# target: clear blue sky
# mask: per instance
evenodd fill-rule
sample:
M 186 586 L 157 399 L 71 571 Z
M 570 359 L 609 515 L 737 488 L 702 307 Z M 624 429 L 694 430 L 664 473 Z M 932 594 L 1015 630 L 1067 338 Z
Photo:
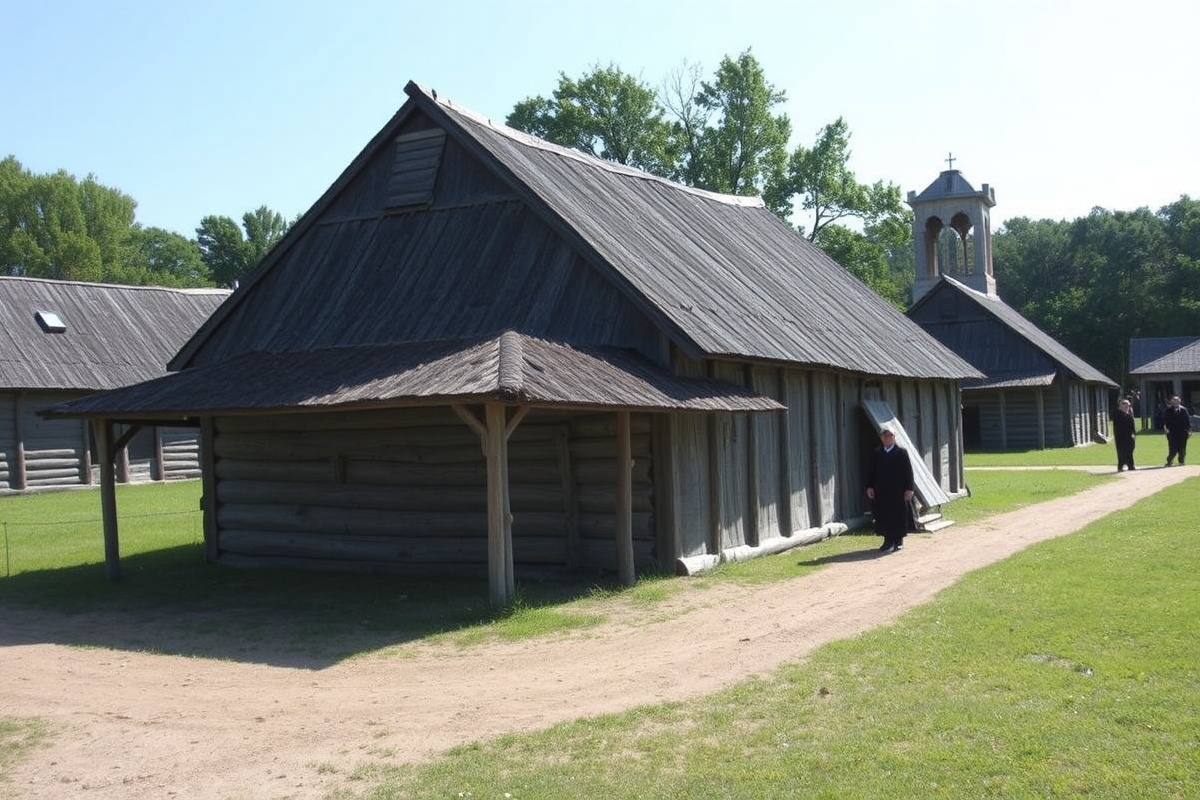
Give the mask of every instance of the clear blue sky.
M 596 64 L 612 64 L 656 87 L 684 61 L 699 64 L 709 77 L 723 58 L 751 48 L 770 82 L 787 93 L 794 145 L 812 143 L 818 130 L 841 115 L 852 130 L 850 166 L 862 181 L 884 180 L 920 192 L 945 168 L 948 151 L 972 185 L 990 184 L 996 192 L 993 226 L 1015 216 L 1072 220 L 1098 206 L 1115 210 L 1156 209 L 1185 195 L 1200 196 L 1200 91 L 1193 52 L 1200 27 L 1200 4 L 1192 0 L 1018 0 L 961 3 L 927 0 L 739 0 L 613 0 L 583 3 L 566 0 L 323 0 L 211 0 L 0 0 L 0 156 L 11 154 L 36 174 L 64 169 L 80 178 L 90 175 L 138 200 L 137 221 L 191 236 L 205 214 L 231 216 L 265 205 L 291 218 L 307 209 L 404 101 L 403 85 L 410 80 L 501 121 L 521 98 L 552 93 L 560 71 L 577 78 Z

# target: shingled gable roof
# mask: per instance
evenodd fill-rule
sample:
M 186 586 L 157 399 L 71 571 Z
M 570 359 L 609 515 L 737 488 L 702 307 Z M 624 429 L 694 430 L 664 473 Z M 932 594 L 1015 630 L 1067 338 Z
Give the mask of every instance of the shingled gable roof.
M 229 294 L 227 289 L 174 289 L 113 285 L 17 277 L 0 277 L 0 389 L 29 390 L 105 390 L 134 384 L 166 374 L 166 363 Z M 49 318 L 63 325 L 47 325 Z
M 1165 374 L 1196 373 L 1200 372 L 1200 337 L 1175 337 L 1167 339 L 1131 339 L 1130 374 L 1144 376 Z M 1139 365 L 1135 358 L 1145 361 Z M 1147 357 L 1157 352 L 1157 356 Z
M 979 374 L 771 213 L 757 198 L 724 196 L 697 190 L 539 140 L 481 117 L 410 83 L 405 87 L 410 99 L 218 314 L 181 351 L 170 367 L 186 368 L 207 337 L 237 307 L 239 296 L 277 264 L 380 149 L 390 146 L 409 115 L 423 113 L 444 129 L 453 140 L 490 169 L 605 276 L 677 346 L 693 357 L 719 357 L 803 364 L 877 375 L 955 379 L 975 377 Z
M 1013 309 L 996 296 L 990 296 L 975 290 L 943 274 L 940 283 L 918 300 L 910 310 L 910 314 L 926 303 L 940 290 L 954 291 L 973 302 L 1049 358 L 1084 382 L 1101 384 L 1115 388 L 1115 383 Z M 994 388 L 1004 386 L 1018 386 L 1049 385 L 1054 375 L 1039 373 L 1024 375 L 988 375 L 985 383 L 966 384 L 971 388 Z
M 754 411 L 784 410 L 780 403 L 738 386 L 714 380 L 678 377 L 633 354 L 612 348 L 577 347 L 551 342 L 509 331 L 493 338 L 409 343 L 278 353 L 252 353 L 215 365 L 198 367 L 137 386 L 82 398 L 55 406 L 46 416 L 89 417 L 118 416 L 137 419 L 182 419 L 206 413 L 260 413 L 287 410 L 325 410 L 343 407 L 387 406 L 495 400 L 542 407 L 631 408 L 642 410 Z

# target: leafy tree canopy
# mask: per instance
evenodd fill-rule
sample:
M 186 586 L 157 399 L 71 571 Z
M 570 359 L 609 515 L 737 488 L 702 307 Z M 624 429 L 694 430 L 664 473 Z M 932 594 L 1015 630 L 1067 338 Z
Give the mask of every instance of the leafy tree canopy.
M 263 206 L 243 215 L 241 227 L 229 217 L 213 215 L 204 217 L 196 232 L 202 261 L 210 272 L 213 280 L 220 285 L 229 286 L 245 277 L 283 236 L 290 226 L 280 214 Z
M 668 76 L 657 94 L 610 63 L 574 80 L 561 73 L 552 99 L 536 97 L 519 102 L 507 120 L 510 125 L 546 139 L 704 189 L 729 194 L 761 196 L 768 207 L 786 221 L 794 215 L 796 200 L 814 221 L 806 235 L 887 298 L 898 299 L 912 279 L 904 272 L 911 264 L 910 214 L 901 203 L 899 188 L 889 183 L 860 184 L 848 167 L 850 128 L 842 118 L 823 128 L 812 147 L 800 147 L 788 154 L 791 121 L 777 110 L 787 95 L 772 84 L 750 49 L 735 58 L 724 57 L 713 76 L 706 79 L 698 66 L 685 63 Z M 825 232 L 853 220 L 858 231 Z M 630 147 L 629 141 L 643 141 L 640 148 Z

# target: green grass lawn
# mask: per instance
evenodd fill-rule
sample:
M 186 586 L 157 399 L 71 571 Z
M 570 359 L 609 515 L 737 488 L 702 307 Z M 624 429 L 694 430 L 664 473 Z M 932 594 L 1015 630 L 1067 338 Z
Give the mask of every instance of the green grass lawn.
M 563 724 L 539 733 L 504 737 L 455 749 L 434 763 L 414 770 L 364 763 L 356 775 L 371 788 L 346 798 L 495 797 L 618 800 L 622 798 L 1054 798 L 1191 798 L 1200 792 L 1200 657 L 1200 574 L 1194 554 L 1198 483 L 1194 478 L 1066 537 L 1039 544 L 991 567 L 979 570 L 890 626 L 820 648 L 810 659 L 698 701 L 655 706 Z
M 1070 536 L 1043 543 L 972 575 L 888 627 L 819 649 L 809 660 L 694 703 L 650 707 L 459 748 L 427 767 L 398 769 L 369 761 L 355 765 L 359 798 L 497 797 L 572 798 L 976 797 L 1194 798 L 1200 779 L 1200 657 L 1200 570 L 1194 554 L 1195 519 L 1200 513 L 1199 481 L 1189 480 Z M 421 581 L 380 576 L 227 569 L 203 564 L 196 483 L 119 487 L 124 580 L 114 584 L 105 580 L 98 497 L 94 490 L 0 497 L 0 522 L 12 566 L 0 580 L 0 607 L 31 606 L 67 614 L 94 610 L 167 615 L 196 642 L 191 656 L 240 658 L 226 643 L 252 639 L 264 628 L 289 630 L 290 658 L 318 665 L 366 652 L 384 652 L 432 635 L 452 636 L 463 648 L 492 637 L 545 636 L 635 610 L 651 614 L 663 599 L 728 581 L 784 580 L 821 567 L 822 556 L 863 548 L 863 536 L 843 535 L 806 548 L 803 563 L 790 554 L 728 565 L 689 579 L 646 577 L 631 589 L 592 584 L 522 583 L 518 606 L 499 615 L 488 609 L 486 581 Z M 973 495 L 945 509 L 960 525 L 1110 480 L 1114 476 L 1053 469 L 1033 471 L 967 471 Z M 48 733 L 42 721 L 0 717 L 0 779 Z M 118 642 L 99 630 L 85 646 L 154 648 L 154 642 Z M 1025 460 L 1057 460 L 1060 451 L 1039 451 Z M 1078 455 L 1101 447 L 1061 451 Z
M 1111 442 L 1106 444 L 1094 444 L 1082 447 L 1019 451 L 986 451 L 966 452 L 963 464 L 968 468 L 994 466 L 1039 466 L 1043 467 L 1066 466 L 1111 466 L 1116 469 L 1116 454 L 1115 447 Z M 1134 456 L 1135 464 L 1145 467 L 1164 465 L 1167 453 L 1167 445 L 1164 433 L 1151 431 L 1137 434 Z

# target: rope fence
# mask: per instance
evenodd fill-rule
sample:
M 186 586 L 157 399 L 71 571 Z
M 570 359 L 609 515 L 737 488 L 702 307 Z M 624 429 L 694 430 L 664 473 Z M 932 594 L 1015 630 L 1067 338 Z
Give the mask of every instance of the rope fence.
M 103 559 L 103 520 L 99 515 L 52 520 L 20 521 L 0 520 L 4 546 L 4 578 L 14 575 L 14 559 L 17 572 L 71 567 Z M 140 552 L 157 547 L 170 547 L 185 544 L 197 544 L 202 541 L 203 515 L 199 509 L 118 515 L 118 522 L 123 554 L 128 543 L 130 551 Z M 171 524 L 167 529 L 150 521 L 182 520 L 184 525 Z

